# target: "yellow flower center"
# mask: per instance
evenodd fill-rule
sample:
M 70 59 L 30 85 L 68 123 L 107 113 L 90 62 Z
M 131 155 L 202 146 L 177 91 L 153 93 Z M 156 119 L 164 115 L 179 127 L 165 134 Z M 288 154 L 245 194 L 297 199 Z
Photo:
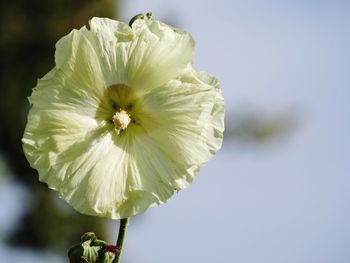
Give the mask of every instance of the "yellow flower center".
M 130 115 L 124 110 L 122 109 L 119 111 L 118 111 L 113 115 L 112 120 L 114 124 L 116 129 L 119 131 L 125 130 L 131 121 Z

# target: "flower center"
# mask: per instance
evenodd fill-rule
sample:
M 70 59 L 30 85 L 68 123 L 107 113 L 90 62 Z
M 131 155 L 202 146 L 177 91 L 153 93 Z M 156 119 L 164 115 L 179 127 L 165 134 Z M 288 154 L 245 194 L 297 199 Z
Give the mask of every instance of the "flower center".
M 113 115 L 112 120 L 114 124 L 116 129 L 119 131 L 125 130 L 131 121 L 130 115 L 124 110 L 122 109 L 118 111 Z

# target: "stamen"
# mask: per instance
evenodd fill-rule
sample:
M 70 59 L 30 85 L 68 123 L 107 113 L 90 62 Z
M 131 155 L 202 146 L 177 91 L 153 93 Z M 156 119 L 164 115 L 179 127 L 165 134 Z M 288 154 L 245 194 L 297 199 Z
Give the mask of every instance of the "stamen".
M 125 130 L 131 121 L 130 115 L 124 110 L 119 110 L 121 111 L 116 112 L 112 118 L 112 120 L 114 124 L 116 129 L 119 131 Z

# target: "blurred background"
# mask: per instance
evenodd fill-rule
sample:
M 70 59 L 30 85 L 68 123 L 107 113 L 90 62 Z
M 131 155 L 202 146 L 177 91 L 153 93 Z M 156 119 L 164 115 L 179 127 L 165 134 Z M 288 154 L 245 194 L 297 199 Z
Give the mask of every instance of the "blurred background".
M 114 244 L 119 222 L 78 215 L 43 184 L 38 182 L 36 172 L 30 168 L 22 152 L 21 140 L 28 110 L 27 98 L 38 79 L 54 66 L 55 42 L 74 28 L 79 28 L 94 16 L 115 18 L 127 22 L 137 13 L 152 11 L 157 18 L 192 33 L 197 43 L 194 61 L 196 69 L 209 71 L 220 80 L 226 104 L 226 133 L 222 150 L 205 166 L 191 187 L 178 193 L 166 204 L 149 210 L 144 214 L 131 219 L 123 253 L 123 263 L 228 262 L 251 263 L 311 263 L 350 263 L 350 173 L 349 151 L 350 147 L 350 95 L 350 2 L 339 0 L 236 1 L 232 0 L 203 1 L 125 0 L 53 0 L 49 1 L 5 0 L 0 3 L 0 89 L 0 205 L 0 262 L 67 262 L 66 254 L 67 248 L 78 242 L 82 233 L 92 230 L 101 238 Z

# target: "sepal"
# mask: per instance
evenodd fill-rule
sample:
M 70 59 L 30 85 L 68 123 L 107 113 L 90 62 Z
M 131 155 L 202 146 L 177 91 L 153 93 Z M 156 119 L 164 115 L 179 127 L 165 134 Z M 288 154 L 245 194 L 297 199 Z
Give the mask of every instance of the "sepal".
M 96 236 L 93 232 L 88 232 L 83 234 L 81 238 L 81 243 L 76 245 L 69 249 L 68 253 L 69 261 L 71 263 L 112 263 L 115 257 L 116 253 L 119 253 L 119 249 L 116 246 L 107 244 L 104 240 L 98 240 Z

